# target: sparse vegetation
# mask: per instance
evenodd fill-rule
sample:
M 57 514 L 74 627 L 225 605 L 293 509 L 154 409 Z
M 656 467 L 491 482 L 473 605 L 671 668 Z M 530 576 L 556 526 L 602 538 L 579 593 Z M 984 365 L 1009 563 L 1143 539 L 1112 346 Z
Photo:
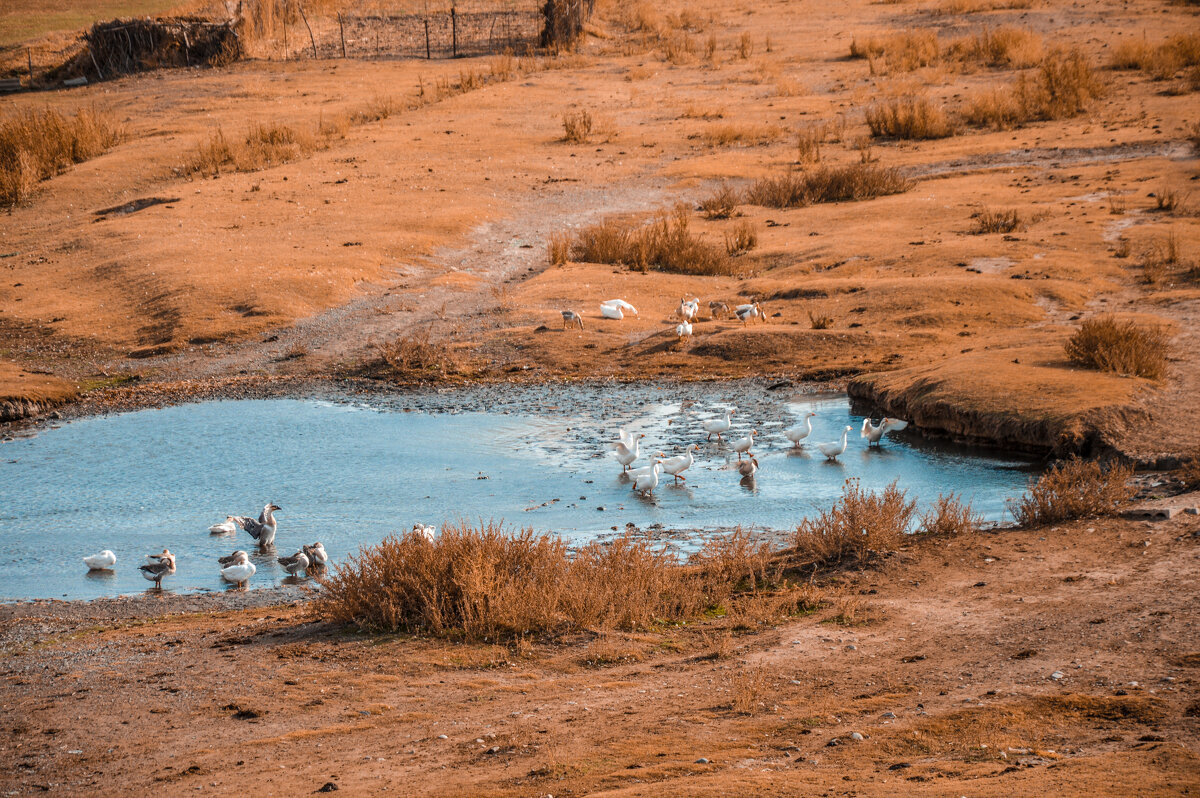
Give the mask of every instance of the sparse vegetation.
M 818 330 L 823 330 L 831 328 L 834 321 L 833 317 L 821 312 L 815 312 L 809 309 L 808 313 L 811 329 Z
M 755 125 L 733 124 L 713 124 L 700 133 L 701 141 L 710 146 L 728 146 L 733 144 L 756 145 L 768 144 L 782 137 L 784 132 L 779 126 L 769 124 Z
M 552 234 L 548 237 L 547 244 L 547 254 L 550 265 L 555 266 L 565 265 L 569 259 L 571 239 L 569 234 L 562 232 L 557 232 Z
M 1077 519 L 1113 515 L 1133 497 L 1135 490 L 1128 482 L 1134 472 L 1132 466 L 1115 464 L 1106 467 L 1096 461 L 1074 459 L 1051 467 L 1031 486 L 1026 494 L 1011 503 L 1011 509 L 1017 522 L 1023 526 L 1038 526 Z
M 1109 314 L 1084 320 L 1079 328 L 1066 343 L 1065 350 L 1070 360 L 1082 366 L 1129 376 L 1158 379 L 1166 375 L 1168 335 L 1161 327 L 1144 326 L 1131 320 L 1119 320 Z
M 739 196 L 737 191 L 727 184 L 723 184 L 716 192 L 701 202 L 699 207 L 707 219 L 713 220 L 730 218 L 736 214 Z
M 690 211 L 681 205 L 672 211 L 661 211 L 647 224 L 609 219 L 583 229 L 576 235 L 571 252 L 573 260 L 596 263 L 622 264 L 643 271 L 653 269 L 670 272 L 701 275 L 740 274 L 743 269 L 720 247 L 709 243 L 690 231 Z
M 743 220 L 736 223 L 732 230 L 726 233 L 725 238 L 726 251 L 729 256 L 736 256 L 742 254 L 756 247 L 758 243 L 758 235 L 754 224 L 748 220 Z
M 832 508 L 801 522 L 792 539 L 796 555 L 802 561 L 814 564 L 828 565 L 848 560 L 865 561 L 870 553 L 897 549 L 908 531 L 915 511 L 916 503 L 907 499 L 905 492 L 894 482 L 878 493 L 864 490 L 855 478 L 845 482 L 842 496 Z
M 463 371 L 463 365 L 448 347 L 432 339 L 431 333 L 426 327 L 414 332 L 377 346 L 378 354 L 388 376 L 404 379 L 434 379 Z
M 919 534 L 941 537 L 955 537 L 970 533 L 978 529 L 982 523 L 982 517 L 972 510 L 970 502 L 964 503 L 961 498 L 953 494 L 946 495 L 940 494 L 934 504 L 920 516 L 918 530 Z
M 198 146 L 183 164 L 182 171 L 184 175 L 200 174 L 205 176 L 218 174 L 227 166 L 238 172 L 257 171 L 290 162 L 313 152 L 319 146 L 316 137 L 280 123 L 252 123 L 243 138 L 230 140 L 220 128 L 211 135 L 208 141 Z
M 1044 51 L 1041 37 L 1029 30 L 1010 27 L 1001 27 L 994 29 L 986 28 L 980 33 L 954 40 L 946 48 L 947 59 L 965 63 L 972 62 L 995 68 L 1018 69 L 1035 66 L 1042 58 Z
M 852 39 L 849 53 L 851 57 L 868 60 L 872 75 L 879 71 L 877 64 L 881 58 L 888 71 L 906 72 L 937 64 L 940 60 L 940 50 L 936 33 L 931 30 L 910 30 L 883 36 Z
M 766 710 L 765 700 L 769 694 L 770 684 L 769 672 L 762 665 L 756 666 L 741 666 L 734 670 L 729 677 L 728 688 L 731 695 L 730 707 L 734 712 L 745 715 L 756 714 Z
M 972 231 L 975 234 L 1010 233 L 1023 228 L 1023 221 L 1020 213 L 1017 209 L 998 210 L 984 209 L 973 215 L 975 225 Z
M 938 139 L 953 136 L 957 131 L 943 109 L 921 96 L 909 96 L 889 99 L 868 107 L 864 116 L 873 136 L 912 140 Z
M 975 96 L 962 111 L 963 118 L 971 125 L 1004 128 L 1033 121 L 1055 120 L 1073 117 L 1084 111 L 1091 101 L 1104 93 L 1104 84 L 1079 49 L 1054 51 L 1043 59 L 1034 78 L 1022 74 L 1011 87 L 991 91 Z
M 564 141 L 570 143 L 586 143 L 590 138 L 593 128 L 593 119 L 590 113 L 585 109 L 563 115 L 562 124 L 564 131 Z
M 72 116 L 66 116 L 48 108 L 40 111 L 28 110 L 13 114 L 0 122 L 0 205 L 12 207 L 28 200 L 39 182 L 48 179 L 72 166 L 98 156 L 112 147 L 120 140 L 121 131 L 110 115 L 92 108 L 79 110 Z
M 826 131 L 824 123 L 810 125 L 797 132 L 797 155 L 799 163 L 806 164 L 819 163 L 821 159 L 821 145 L 825 139 Z
M 1145 39 L 1121 42 L 1113 50 L 1108 64 L 1111 68 L 1121 70 L 1142 70 L 1155 80 L 1164 81 L 1173 78 L 1180 70 L 1200 66 L 1200 34 L 1189 33 L 1174 36 L 1157 45 L 1150 45 Z
M 752 204 L 781 208 L 801 207 L 817 203 L 872 199 L 881 196 L 901 193 L 911 188 L 911 182 L 896 169 L 863 163 L 821 168 L 809 172 L 793 171 L 777 177 L 763 178 L 755 182 L 746 192 L 746 200 Z

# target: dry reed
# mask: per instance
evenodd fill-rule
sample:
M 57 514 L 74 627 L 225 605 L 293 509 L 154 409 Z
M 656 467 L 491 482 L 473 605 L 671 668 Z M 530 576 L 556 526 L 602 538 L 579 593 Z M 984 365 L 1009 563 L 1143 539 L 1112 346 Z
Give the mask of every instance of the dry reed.
M 65 116 L 54 110 L 47 108 L 43 110 L 26 110 L 7 117 L 0 124 L 0 205 L 12 207 L 27 200 L 40 182 L 64 171 L 71 166 L 98 156 L 114 146 L 121 139 L 121 131 L 110 115 L 91 108 L 80 109 L 72 116 Z

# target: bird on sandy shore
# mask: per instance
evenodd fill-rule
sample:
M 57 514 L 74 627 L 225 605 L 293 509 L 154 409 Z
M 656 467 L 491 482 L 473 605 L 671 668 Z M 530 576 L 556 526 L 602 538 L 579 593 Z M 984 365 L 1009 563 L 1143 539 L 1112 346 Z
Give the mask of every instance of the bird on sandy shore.
M 272 503 L 267 503 L 257 520 L 249 517 L 232 516 L 231 520 L 247 532 L 263 549 L 273 544 L 277 530 L 277 523 L 273 513 L 283 509 Z
M 672 475 L 677 483 L 680 479 L 686 482 L 686 477 L 682 476 L 683 472 L 690 468 L 694 463 L 694 457 L 693 452 L 699 449 L 698 445 L 693 443 L 687 446 L 683 454 L 673 457 L 661 460 L 662 470 L 667 474 Z
M 162 555 L 148 555 L 147 560 L 152 558 L 156 561 L 139 566 L 139 570 L 146 579 L 155 583 L 155 587 L 160 590 L 162 589 L 161 583 L 164 578 L 176 573 L 176 567 L 175 556 L 165 549 Z
M 740 305 L 735 308 L 735 313 L 739 319 L 744 325 L 752 319 L 756 318 L 765 322 L 765 315 L 758 302 Z
M 784 431 L 785 437 L 792 441 L 795 447 L 800 447 L 803 440 L 807 438 L 812 432 L 812 419 L 817 414 L 811 410 L 804 414 L 802 423 Z
M 640 475 L 634 480 L 632 488 L 634 491 L 638 492 L 644 497 L 649 496 L 657 486 L 659 482 L 659 476 L 662 470 L 662 465 L 661 461 L 656 460 L 652 466 L 649 473 Z
M 116 556 L 112 551 L 106 549 L 96 554 L 83 557 L 83 562 L 88 566 L 89 570 L 110 570 L 116 561 Z
M 833 461 L 840 455 L 845 452 L 847 445 L 847 436 L 852 427 L 848 425 L 844 428 L 840 441 L 834 442 L 818 443 L 817 448 L 828 460 Z
M 412 532 L 421 536 L 431 543 L 435 542 L 436 536 L 436 526 L 415 523 L 412 529 Z
M 679 306 L 676 311 L 676 315 L 683 321 L 690 321 L 695 318 L 699 310 L 699 299 L 695 298 L 688 300 L 685 298 L 681 298 Z
M 238 530 L 238 525 L 235 521 L 235 516 L 227 516 L 224 521 L 209 527 L 210 534 L 221 534 L 234 533 Z
M 681 342 L 686 339 L 691 339 L 693 332 L 693 327 L 691 323 L 687 321 L 685 321 L 676 326 L 676 333 L 678 338 Z
M 723 440 L 722 434 L 730 429 L 731 425 L 731 417 L 736 411 L 736 407 L 730 407 L 725 412 L 722 418 L 704 421 L 701 426 L 708 435 L 708 440 L 712 441 L 712 435 L 717 435 L 718 440 Z
M 756 430 L 752 430 L 744 437 L 733 441 L 731 445 L 734 451 L 738 453 L 738 459 L 741 460 L 743 452 L 749 454 L 754 442 L 753 437 L 758 434 Z
M 222 564 L 221 571 L 222 578 L 240 588 L 244 588 L 256 571 L 256 566 L 250 561 L 246 552 L 238 551 L 234 560 L 226 565 L 224 561 L 228 558 L 219 558 Z
M 319 568 L 323 568 L 327 566 L 329 557 L 322 543 L 318 541 L 314 544 L 302 546 L 302 550 L 309 559 L 310 563 L 310 567 Z
M 582 331 L 584 328 L 583 318 L 579 313 L 573 310 L 562 310 L 561 313 L 563 321 L 563 328 L 564 330 L 571 326 L 578 326 Z
M 627 312 L 635 316 L 638 316 L 638 311 L 632 304 L 620 299 L 613 299 L 602 303 L 600 307 L 602 316 L 609 319 L 622 320 Z
M 218 563 L 223 567 L 232 564 L 242 557 L 248 557 L 247 552 L 242 550 L 236 550 L 227 556 L 218 558 Z
M 277 558 L 278 563 L 291 575 L 295 576 L 302 572 L 306 572 L 310 563 L 307 555 L 301 550 L 288 557 L 281 557 Z
M 735 465 L 735 467 L 743 479 L 748 479 L 754 476 L 759 467 L 757 459 L 752 455 L 746 459 L 738 461 Z
M 623 472 L 629 470 L 629 465 L 636 461 L 640 455 L 639 448 L 639 443 L 640 439 L 646 436 L 643 434 L 637 434 L 632 441 L 632 446 L 627 445 L 624 441 L 609 444 L 609 448 L 616 453 L 616 459 L 623 465 Z
M 729 306 L 726 302 L 712 299 L 709 303 L 710 317 L 714 319 L 721 318 L 727 318 L 730 314 Z

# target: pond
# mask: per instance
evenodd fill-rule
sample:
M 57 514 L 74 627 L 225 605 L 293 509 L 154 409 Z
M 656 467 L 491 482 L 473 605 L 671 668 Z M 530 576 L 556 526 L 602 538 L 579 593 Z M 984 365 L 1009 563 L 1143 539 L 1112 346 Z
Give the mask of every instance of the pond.
M 800 519 L 834 503 L 849 477 L 874 490 L 895 481 L 923 504 L 951 491 L 964 494 L 989 521 L 1004 520 L 1006 499 L 1021 494 L 1035 466 L 1020 457 L 923 440 L 909 431 L 890 434 L 874 449 L 857 435 L 863 417 L 852 413 L 844 396 L 779 395 L 736 382 L 713 385 L 549 387 L 419 394 L 381 398 L 336 397 L 215 401 L 86 418 L 0 445 L 0 599 L 85 598 L 139 592 L 150 586 L 136 570 L 144 555 L 169 547 L 178 557 L 178 573 L 164 584 L 177 593 L 225 589 L 214 559 L 239 547 L 251 551 L 258 568 L 252 587 L 275 586 L 286 575 L 273 559 L 320 539 L 335 562 L 392 532 L 414 525 L 494 519 L 583 542 L 633 526 L 697 543 L 706 533 L 739 525 L 763 531 L 790 531 Z M 642 452 L 675 454 L 692 441 L 701 445 L 685 485 L 664 481 L 648 499 L 635 495 L 606 444 L 621 426 L 643 434 Z M 748 483 L 731 467 L 737 457 L 726 444 L 708 443 L 699 423 L 731 403 L 737 405 L 732 437 L 757 427 L 759 474 Z M 256 516 L 268 500 L 281 506 L 275 554 L 257 554 L 247 533 L 211 535 L 207 528 L 230 514 Z M 811 443 L 796 451 L 781 432 L 809 409 L 816 413 L 811 442 L 833 441 L 845 425 L 853 426 L 848 448 L 837 462 L 828 462 Z M 113 571 L 88 573 L 80 557 L 108 548 L 119 558 Z

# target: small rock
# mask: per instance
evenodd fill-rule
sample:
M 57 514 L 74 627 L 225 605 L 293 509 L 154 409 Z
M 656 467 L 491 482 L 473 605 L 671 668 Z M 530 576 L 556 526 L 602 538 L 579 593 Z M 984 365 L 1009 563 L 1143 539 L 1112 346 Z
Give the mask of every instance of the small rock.
M 851 740 L 860 741 L 864 740 L 864 736 L 858 732 L 853 732 L 850 736 Z
M 437 739 L 448 739 L 448 735 L 444 734 L 439 734 L 441 735 L 438 735 Z
M 697 764 L 709 764 L 710 760 L 706 758 L 702 757 L 694 761 Z
M 493 755 L 500 753 L 500 748 L 498 746 L 494 746 L 486 750 L 486 754 Z
M 906 762 L 898 762 L 889 766 L 888 770 L 895 771 L 910 768 L 912 765 Z
M 1064 674 L 1060 671 L 1055 671 L 1049 676 L 1053 680 L 1060 680 L 1064 678 Z
M 850 644 L 845 647 L 846 650 L 851 651 L 855 651 L 857 650 L 857 646 L 853 644 Z
M 333 782 L 326 782 L 323 786 L 316 790 L 317 793 L 326 793 L 336 791 L 340 788 Z
M 885 719 L 894 719 L 897 717 L 894 713 L 889 711 L 884 713 L 881 717 Z

